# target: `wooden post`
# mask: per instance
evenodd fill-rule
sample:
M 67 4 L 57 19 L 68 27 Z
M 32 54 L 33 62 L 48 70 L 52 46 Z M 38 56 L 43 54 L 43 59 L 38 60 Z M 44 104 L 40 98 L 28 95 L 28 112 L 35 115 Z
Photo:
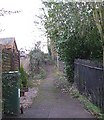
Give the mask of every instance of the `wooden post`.
M 18 51 L 18 69 L 20 72 L 20 51 Z
M 59 57 L 58 52 L 56 58 L 57 56 L 57 67 L 59 71 Z
M 10 60 L 11 64 L 11 69 L 9 70 L 13 71 L 13 53 L 12 51 L 10 57 L 11 55 L 11 62 Z
M 2 45 L 0 43 L 0 119 L 2 119 L 2 106 L 1 108 L 2 104 Z

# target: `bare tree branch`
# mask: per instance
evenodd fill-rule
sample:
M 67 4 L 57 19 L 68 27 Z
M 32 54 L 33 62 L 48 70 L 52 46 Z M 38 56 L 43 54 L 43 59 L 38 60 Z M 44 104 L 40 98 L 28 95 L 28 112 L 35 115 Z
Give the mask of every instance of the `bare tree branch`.
M 12 11 L 8 10 L 10 11 L 4 9 L 3 7 L 1 10 L 0 8 L 0 16 L 9 15 L 18 13 L 22 12 L 20 10 Z

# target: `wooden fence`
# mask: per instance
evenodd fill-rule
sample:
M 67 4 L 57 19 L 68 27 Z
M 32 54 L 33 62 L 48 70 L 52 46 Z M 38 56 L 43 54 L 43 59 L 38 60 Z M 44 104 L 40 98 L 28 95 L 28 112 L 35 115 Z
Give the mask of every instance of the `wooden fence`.
M 2 72 L 2 45 L 0 43 L 0 75 Z
M 2 102 L 2 45 L 0 43 L 0 119 L 2 119 L 2 108 L 1 110 Z
M 104 75 L 103 66 L 100 64 L 92 62 L 88 60 L 84 60 L 79 59 L 75 60 L 75 71 L 74 80 L 78 89 L 80 93 L 84 95 L 93 103 L 97 106 L 100 107 L 103 112 L 104 112 Z
M 19 53 L 20 52 L 14 52 L 10 50 L 7 49 L 3 49 L 2 52 L 2 70 L 3 72 L 14 71 L 18 71 L 20 66 L 18 65 L 20 65 L 20 61 L 19 56 L 20 58 Z

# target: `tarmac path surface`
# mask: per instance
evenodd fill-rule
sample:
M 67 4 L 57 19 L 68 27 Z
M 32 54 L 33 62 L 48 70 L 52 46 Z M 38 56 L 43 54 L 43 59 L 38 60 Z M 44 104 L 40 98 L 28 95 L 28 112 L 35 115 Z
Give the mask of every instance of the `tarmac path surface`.
M 53 71 L 54 67 L 51 65 L 49 65 L 46 67 L 47 71 L 47 75 L 46 79 L 43 80 L 39 88 L 39 92 L 37 97 L 34 100 L 34 104 L 33 102 L 32 107 L 25 110 L 23 115 L 20 116 L 23 118 L 95 118 L 89 112 L 85 110 L 83 106 L 78 100 L 71 97 L 71 96 L 64 93 L 63 93 L 57 89 L 54 85 L 54 81 L 55 77 L 53 73 Z

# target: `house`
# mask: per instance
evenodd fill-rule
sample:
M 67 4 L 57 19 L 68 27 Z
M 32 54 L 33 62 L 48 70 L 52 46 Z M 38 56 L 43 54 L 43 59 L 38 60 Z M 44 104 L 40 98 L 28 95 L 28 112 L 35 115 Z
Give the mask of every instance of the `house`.
M 18 71 L 20 68 L 20 57 L 19 52 L 17 47 L 16 42 L 14 37 L 9 37 L 11 38 L 0 38 L 0 43 L 2 46 L 2 70 L 3 72 L 12 71 Z

